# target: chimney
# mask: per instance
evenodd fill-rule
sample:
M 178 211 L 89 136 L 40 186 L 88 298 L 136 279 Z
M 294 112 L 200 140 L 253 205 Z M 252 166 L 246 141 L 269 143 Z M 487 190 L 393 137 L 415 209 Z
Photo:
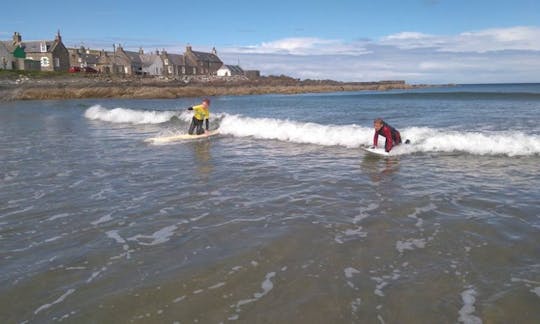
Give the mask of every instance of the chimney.
M 192 52 L 192 48 L 191 45 L 188 44 L 186 47 L 186 52 Z
M 215 47 L 213 47 L 212 51 L 212 55 L 213 54 L 217 56 L 217 49 L 216 51 Z
M 140 47 L 139 52 L 140 55 L 143 55 L 144 53 L 144 51 L 142 47 Z
M 13 45 L 19 45 L 22 41 L 22 37 L 20 33 L 16 32 L 14 32 L 13 37 Z
M 62 38 L 60 34 L 60 30 L 58 30 L 57 33 L 55 40 L 56 41 L 60 43 L 61 41 L 62 43 Z

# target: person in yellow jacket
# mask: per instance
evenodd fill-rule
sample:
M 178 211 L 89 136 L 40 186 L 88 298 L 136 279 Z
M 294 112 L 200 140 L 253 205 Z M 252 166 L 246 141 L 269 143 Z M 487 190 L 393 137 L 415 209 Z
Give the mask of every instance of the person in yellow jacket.
M 191 122 L 188 133 L 191 135 L 195 133 L 198 135 L 208 132 L 209 128 L 209 118 L 210 114 L 209 113 L 210 99 L 205 98 L 200 105 L 193 106 L 188 108 L 188 110 L 194 110 L 194 115 Z M 203 130 L 203 123 L 206 119 L 206 130 Z

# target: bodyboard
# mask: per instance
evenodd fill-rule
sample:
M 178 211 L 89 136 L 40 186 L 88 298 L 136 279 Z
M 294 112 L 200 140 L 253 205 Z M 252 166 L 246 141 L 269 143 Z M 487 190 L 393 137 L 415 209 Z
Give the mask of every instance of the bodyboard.
M 369 153 L 370 154 L 378 156 L 390 156 L 390 153 L 386 152 L 384 148 L 377 148 L 365 147 L 361 147 L 364 151 Z

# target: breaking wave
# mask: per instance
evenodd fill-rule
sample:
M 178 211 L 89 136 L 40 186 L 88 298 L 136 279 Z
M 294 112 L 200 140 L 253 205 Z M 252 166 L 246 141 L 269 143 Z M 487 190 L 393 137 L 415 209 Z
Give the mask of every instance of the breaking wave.
M 329 125 L 271 118 L 256 118 L 224 113 L 213 113 L 213 123 L 217 123 L 221 134 L 239 137 L 249 137 L 261 139 L 284 141 L 296 143 L 329 146 L 341 146 L 353 148 L 372 144 L 373 136 L 373 128 L 354 125 Z M 462 152 L 478 155 L 530 156 L 540 154 L 540 135 L 528 134 L 518 131 L 504 131 L 494 132 L 490 131 L 472 132 L 450 130 L 425 127 L 408 127 L 400 130 L 403 139 L 409 139 L 413 144 L 396 147 L 391 153 L 397 155 L 424 152 Z M 108 109 L 96 104 L 86 110 L 85 117 L 89 119 L 117 123 L 146 124 L 157 124 L 164 123 L 175 117 L 188 123 L 191 119 L 192 113 L 184 111 L 144 111 L 121 108 Z M 380 137 L 379 145 L 384 144 L 384 138 Z

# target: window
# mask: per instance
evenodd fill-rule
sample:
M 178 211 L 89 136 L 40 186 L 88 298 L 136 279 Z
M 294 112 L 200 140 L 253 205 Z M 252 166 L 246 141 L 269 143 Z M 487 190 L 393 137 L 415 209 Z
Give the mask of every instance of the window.
M 197 73 L 197 68 L 195 67 L 193 67 L 193 74 L 196 75 Z
M 164 65 L 169 65 L 169 60 L 168 59 L 164 59 Z
M 182 74 L 186 74 L 186 70 L 185 66 L 182 66 Z
M 41 61 L 41 66 L 44 67 L 49 67 L 50 63 L 49 58 L 45 57 L 42 57 L 40 61 Z
M 174 73 L 173 72 L 172 66 L 168 66 L 168 73 L 170 74 Z
M 47 52 L 47 47 L 46 43 L 42 42 L 41 44 L 40 42 L 40 50 L 42 53 Z

